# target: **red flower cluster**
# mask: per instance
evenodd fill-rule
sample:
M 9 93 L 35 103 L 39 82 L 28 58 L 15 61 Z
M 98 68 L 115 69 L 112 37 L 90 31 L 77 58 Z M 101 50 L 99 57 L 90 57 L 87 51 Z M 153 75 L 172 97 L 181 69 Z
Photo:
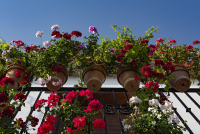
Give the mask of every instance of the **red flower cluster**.
M 173 39 L 169 41 L 170 46 L 173 42 L 175 45 L 176 41 L 176 40 Z
M 147 82 L 145 86 L 148 88 L 154 90 L 152 91 L 156 91 L 159 87 L 158 82 L 148 81 L 150 82 Z
M 117 56 L 117 61 L 120 62 L 123 60 L 120 58 L 124 57 L 124 54 L 121 54 Z
M 70 91 L 72 92 L 69 92 L 66 96 L 64 101 L 66 101 L 70 103 L 72 103 L 72 99 L 77 97 L 78 95 L 79 94 L 75 91 Z
M 22 128 L 23 128 L 25 124 L 25 122 L 23 122 L 22 118 L 18 118 L 20 119 L 15 119 L 17 120 L 13 123 L 18 125 Z
M 16 100 L 24 100 L 25 101 L 27 97 L 28 96 L 24 95 L 24 93 L 20 92 L 21 93 L 17 93 L 14 98 L 16 102 Z
M 128 49 L 130 49 L 134 46 L 131 44 L 126 44 L 124 48 L 126 52 Z
M 155 60 L 155 65 L 160 65 L 164 66 L 166 64 L 162 61 L 164 60 L 158 59 Z
M 25 47 L 27 53 L 28 52 L 33 51 L 38 47 L 34 46 L 27 46 L 29 47 Z
M 8 95 L 7 97 L 6 93 L 2 92 L 0 94 L 0 103 L 3 103 L 8 101 Z
M 13 40 L 14 43 L 15 41 L 15 45 L 18 49 L 20 46 L 24 46 L 24 42 L 23 42 L 20 40 L 15 40 L 17 41 Z
M 164 74 L 162 73 L 158 73 L 152 70 L 150 66 L 151 65 L 146 65 L 148 66 L 144 66 L 141 70 L 142 73 L 144 73 L 144 76 L 147 78 L 151 77 L 149 78 L 154 77 L 159 77 L 164 78 Z
M 75 127 L 77 127 L 77 129 L 81 129 L 82 127 L 86 126 L 86 117 L 85 116 L 83 117 L 77 116 L 77 118 L 74 118 L 72 122 L 75 123 L 74 126 Z
M 35 104 L 35 109 L 39 108 L 39 109 L 44 105 L 46 104 L 44 103 L 48 101 L 44 99 L 39 99 L 41 100 L 37 100 L 37 102 Z
M 186 48 L 187 51 L 192 50 L 193 50 L 193 47 L 190 45 L 189 44 Z
M 15 74 L 18 79 L 20 77 L 20 73 L 23 71 L 21 69 L 17 69 L 19 70 L 16 70 Z
M 61 35 L 59 31 L 53 31 L 51 35 L 52 37 L 57 38 L 61 38 L 62 37 L 62 33 Z
M 68 129 L 64 131 L 66 132 L 70 132 L 70 134 L 75 132 L 70 128 L 66 128 Z
M 71 36 L 75 35 L 75 37 L 81 37 L 82 35 L 82 33 L 78 31 L 72 31 L 71 34 Z
M 95 110 L 99 111 L 103 106 L 99 101 L 100 100 L 93 100 L 89 102 L 87 111 L 88 111 L 92 112 L 90 111 Z
M 49 115 L 46 119 L 46 120 L 38 129 L 38 134 L 45 134 L 51 131 L 54 131 L 55 129 L 55 125 L 54 127 L 56 120 L 57 122 L 57 118 L 52 115 Z
M 94 130 L 95 129 L 103 128 L 105 131 L 105 126 L 106 126 L 105 122 L 101 119 L 98 119 L 98 118 L 92 122 Z
M 34 127 L 38 124 L 39 120 L 38 118 L 31 116 L 30 116 L 28 120 L 29 121 L 31 121 L 31 126 Z
M 67 40 L 71 40 L 71 34 L 65 33 L 64 32 L 63 38 L 65 38 Z
M 200 44 L 200 41 L 196 40 L 194 42 L 193 40 L 193 45 L 198 44 Z
M 52 92 L 52 93 L 48 98 L 48 102 L 49 108 L 54 107 L 56 107 L 58 102 L 59 102 L 60 96 L 57 95 Z
M 12 108 L 8 107 L 6 108 L 2 111 L 0 113 L 0 118 L 8 116 L 6 117 L 10 117 L 13 118 L 14 116 L 14 110 Z
M 27 81 L 28 81 L 28 76 L 29 78 L 28 74 L 26 74 L 22 77 Z
M 93 98 L 93 94 L 88 88 L 87 90 L 83 91 L 85 90 L 81 90 L 79 94 L 81 96 L 86 96 L 88 99 L 92 99 Z
M 129 66 L 133 66 L 136 67 L 137 61 L 137 59 L 133 59 L 132 62 L 129 63 Z
M 144 44 L 148 44 L 149 41 L 145 39 L 144 39 L 139 43 Z
M 13 78 L 11 78 L 5 77 L 1 79 L 0 84 L 3 88 L 4 85 L 10 84 L 9 83 L 13 85 L 14 85 L 15 81 L 14 82 Z
M 165 41 L 161 38 L 160 38 L 156 40 L 157 42 L 157 44 L 162 43 Z
M 55 65 L 53 70 L 58 73 L 59 72 L 61 72 L 63 68 L 62 66 L 58 66 L 57 68 Z
M 175 71 L 175 66 L 173 66 L 171 62 L 168 62 L 163 66 L 162 67 L 165 71 L 169 72 L 170 69 L 172 73 L 173 72 Z
M 127 38 L 124 42 L 125 46 L 127 42 L 131 43 L 132 42 L 128 39 Z
M 135 81 L 136 81 L 141 78 L 138 76 L 136 78 L 135 76 Z

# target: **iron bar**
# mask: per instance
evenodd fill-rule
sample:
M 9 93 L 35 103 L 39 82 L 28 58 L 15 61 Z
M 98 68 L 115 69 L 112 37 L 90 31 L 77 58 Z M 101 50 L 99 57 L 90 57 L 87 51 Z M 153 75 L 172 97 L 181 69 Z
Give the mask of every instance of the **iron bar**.
M 106 124 L 106 119 L 105 108 L 104 110 L 105 106 L 104 103 L 102 90 L 100 90 L 101 100 L 101 102 L 103 106 L 103 118 L 105 122 L 106 125 L 107 123 Z M 106 134 L 107 134 L 107 125 L 104 127 L 106 127 L 105 130 Z
M 189 112 L 192 116 L 198 123 L 200 126 L 200 121 L 193 113 L 192 111 L 191 113 L 191 108 L 188 108 L 186 105 L 175 92 L 172 92 L 175 96 L 186 109 L 186 112 Z
M 200 105 L 190 96 L 186 91 L 185 93 L 193 102 L 200 110 Z

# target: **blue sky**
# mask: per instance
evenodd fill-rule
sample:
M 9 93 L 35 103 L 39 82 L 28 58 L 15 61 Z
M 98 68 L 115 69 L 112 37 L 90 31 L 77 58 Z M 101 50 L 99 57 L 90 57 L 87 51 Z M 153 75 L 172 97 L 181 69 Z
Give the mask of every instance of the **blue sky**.
M 28 45 L 33 44 L 37 45 L 40 44 L 40 39 L 35 37 L 35 33 L 38 31 L 43 31 L 45 35 L 42 41 L 51 40 L 51 26 L 57 23 L 60 27 L 60 31 L 69 32 L 76 30 L 81 31 L 84 37 L 90 34 L 88 31 L 89 26 L 96 26 L 101 37 L 108 37 L 113 38 L 117 36 L 110 26 L 112 25 L 116 25 L 120 27 L 128 26 L 133 32 L 136 37 L 140 36 L 152 26 L 159 26 L 158 32 L 153 39 L 151 39 L 150 43 L 154 44 L 157 38 L 163 37 L 168 38 L 175 39 L 178 44 L 186 44 L 190 45 L 195 40 L 200 40 L 200 11 L 199 9 L 200 1 L 196 0 L 191 1 L 185 0 L 120 0 L 103 0 L 99 1 L 95 0 L 78 0 L 74 1 L 70 0 L 7 0 L 1 1 L 0 8 L 0 25 L 0 36 L 4 38 L 8 43 L 12 40 L 22 40 Z

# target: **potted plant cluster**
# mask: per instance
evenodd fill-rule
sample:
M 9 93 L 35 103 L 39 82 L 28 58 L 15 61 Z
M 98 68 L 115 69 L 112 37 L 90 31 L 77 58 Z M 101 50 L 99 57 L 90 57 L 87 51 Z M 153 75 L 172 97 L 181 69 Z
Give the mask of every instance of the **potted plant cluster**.
M 114 30 L 118 35 L 119 36 L 113 39 L 109 39 L 110 41 L 110 51 L 114 52 L 116 52 L 112 54 L 115 56 L 115 62 L 112 62 L 112 66 L 116 67 L 114 68 L 112 73 L 116 73 L 117 70 L 117 77 L 118 81 L 127 91 L 132 92 L 136 92 L 139 88 L 140 79 L 140 75 L 139 71 L 144 65 L 149 64 L 150 58 L 148 54 L 149 54 L 151 50 L 148 46 L 149 39 L 154 37 L 153 35 L 154 31 L 155 33 L 157 32 L 156 28 L 153 27 L 147 31 L 145 35 L 136 39 L 132 32 L 129 28 L 125 27 L 122 29 L 116 26 L 112 26 Z
M 161 59 L 165 62 L 170 62 L 175 66 L 175 70 L 173 73 L 168 71 L 169 75 L 174 76 L 174 78 L 170 80 L 171 86 L 179 91 L 185 92 L 184 91 L 188 90 L 191 84 L 191 78 L 196 79 L 198 76 L 198 70 L 197 72 L 199 65 L 199 56 L 198 47 L 194 48 L 190 45 L 186 46 L 185 44 L 177 46 L 176 43 L 177 42 L 173 39 L 165 43 L 166 39 L 163 39 L 161 38 L 157 40 L 157 45 L 156 43 L 157 48 L 155 50 L 154 48 L 153 57 L 156 59 Z
M 36 49 L 34 57 L 30 59 L 31 62 L 34 67 L 34 69 L 31 73 L 35 79 L 39 79 L 43 86 L 46 84 L 48 89 L 52 91 L 56 91 L 60 89 L 60 88 L 67 80 L 69 74 L 70 76 L 73 74 L 72 65 L 72 61 L 73 61 L 75 57 L 82 48 L 80 46 L 81 43 L 78 41 L 76 41 L 76 37 L 81 37 L 82 33 L 78 31 L 72 31 L 71 34 L 65 33 L 63 32 L 62 34 L 58 31 L 59 27 L 58 25 L 53 25 L 51 29 L 53 30 L 52 34 L 51 34 L 53 39 L 52 40 L 43 42 L 43 46 L 39 45 Z M 42 33 L 37 36 L 42 37 Z
M 12 78 L 14 80 L 14 84 L 9 84 L 8 87 L 10 89 L 17 89 L 21 87 L 26 85 L 30 85 L 32 80 L 31 75 L 30 77 L 31 65 L 30 58 L 30 54 L 25 51 L 26 45 L 25 43 L 20 40 L 14 40 L 9 44 L 4 41 L 0 44 L 1 46 L 2 55 L 0 59 L 1 59 L 1 75 L 3 75 L 8 78 Z
M 53 93 L 48 97 L 48 100 L 42 99 L 38 100 L 36 104 L 35 103 L 35 108 L 39 111 L 41 111 L 41 108 L 45 106 L 47 103 L 50 109 L 46 117 L 45 121 L 38 129 L 38 134 L 49 133 L 50 133 L 55 130 L 55 126 L 54 128 L 55 122 L 59 119 L 56 117 L 59 117 L 62 122 L 66 125 L 62 128 L 61 133 L 70 134 L 74 133 L 77 134 L 87 134 L 89 130 L 90 131 L 93 131 L 93 129 L 105 129 L 105 122 L 101 119 L 95 119 L 90 125 L 92 117 L 96 114 L 102 110 L 100 109 L 104 106 L 97 100 L 93 100 L 93 94 L 90 90 L 86 90 L 76 91 L 72 91 L 64 95 L 63 93 L 63 95 L 64 99 L 61 100 L 61 104 L 59 104 L 60 100 L 60 96 L 57 95 Z M 76 98 L 78 97 L 84 97 L 84 99 L 90 99 L 90 101 L 87 107 L 85 108 L 81 106 L 81 102 Z M 92 127 L 87 127 L 90 126 Z
M 23 92 L 16 90 L 12 89 L 8 89 L 8 84 L 14 84 L 15 81 L 11 78 L 3 77 L 0 82 L 1 83 L 0 90 L 0 132 L 3 134 L 7 134 L 20 133 L 20 131 L 22 131 L 26 133 L 28 133 L 28 130 L 30 130 L 29 126 L 33 127 L 32 129 L 34 130 L 34 127 L 37 126 L 39 119 L 33 116 L 30 116 L 25 119 L 28 121 L 24 122 L 22 118 L 15 118 L 15 114 L 18 112 L 17 109 L 18 106 L 21 105 L 25 106 L 24 100 L 25 101 L 27 97 Z

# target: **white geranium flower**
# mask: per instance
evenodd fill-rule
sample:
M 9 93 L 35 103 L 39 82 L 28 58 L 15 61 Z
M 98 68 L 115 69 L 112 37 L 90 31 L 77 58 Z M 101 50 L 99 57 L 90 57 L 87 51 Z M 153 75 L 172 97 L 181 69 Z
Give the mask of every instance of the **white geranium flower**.
M 142 101 L 136 96 L 137 97 L 133 97 L 135 96 L 131 97 L 129 101 L 130 105 L 132 105 L 134 103 L 141 103 Z

